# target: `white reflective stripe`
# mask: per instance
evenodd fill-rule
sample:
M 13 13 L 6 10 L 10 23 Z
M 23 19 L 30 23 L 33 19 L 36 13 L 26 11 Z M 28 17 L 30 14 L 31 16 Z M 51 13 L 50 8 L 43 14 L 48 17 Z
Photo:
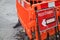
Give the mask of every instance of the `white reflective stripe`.
M 55 7 L 55 2 L 50 2 L 49 4 L 48 2 L 48 7 Z
M 20 3 L 20 0 L 17 1 Z
M 47 24 L 51 23 L 57 20 L 54 19 L 56 18 L 52 18 L 45 21 L 47 21 Z
M 23 7 L 24 7 L 24 1 L 21 2 Z

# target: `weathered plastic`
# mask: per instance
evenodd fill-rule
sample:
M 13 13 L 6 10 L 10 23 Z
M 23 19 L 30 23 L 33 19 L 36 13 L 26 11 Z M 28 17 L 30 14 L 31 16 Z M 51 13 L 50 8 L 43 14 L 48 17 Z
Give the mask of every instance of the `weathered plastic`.
M 46 4 L 46 3 L 58 1 L 58 0 L 44 0 L 46 1 L 42 0 L 18 0 L 20 1 L 16 0 L 16 5 L 18 18 L 20 21 L 28 36 L 30 40 L 34 39 L 33 38 L 34 35 L 35 36 L 35 40 L 39 40 L 39 39 L 40 38 L 40 40 L 43 40 L 47 39 L 47 31 L 51 37 L 52 36 L 55 35 L 55 28 L 53 28 L 44 32 L 40 33 L 40 37 L 39 36 L 38 30 L 39 31 L 37 28 L 38 22 L 37 24 L 36 18 L 37 18 L 36 14 L 36 10 L 35 7 L 37 7 L 37 10 L 41 10 L 46 7 L 46 8 L 48 7 L 44 5 L 44 7 L 43 5 L 41 9 L 41 4 Z M 59 6 L 56 6 L 54 7 L 56 11 L 57 21 L 58 19 L 57 23 L 58 21 L 57 25 L 58 23 L 58 28 L 60 32 L 60 24 L 58 18 L 58 16 L 60 16 L 60 4 L 58 4 Z M 32 4 L 29 3 L 32 1 Z M 36 33 L 33 35 L 32 34 L 32 33 Z M 34 1 L 35 1 L 35 2 L 34 3 Z M 60 2 L 60 1 L 59 1 L 59 2 Z

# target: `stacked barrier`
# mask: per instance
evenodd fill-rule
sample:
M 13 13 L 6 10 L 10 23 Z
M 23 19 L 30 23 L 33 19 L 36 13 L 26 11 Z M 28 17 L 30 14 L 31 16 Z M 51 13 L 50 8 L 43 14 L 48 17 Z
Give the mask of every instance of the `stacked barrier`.
M 60 40 L 60 1 L 59 0 L 46 0 L 44 1 L 44 0 L 20 0 L 20 1 L 16 0 L 16 8 L 17 8 L 17 14 L 20 21 L 21 21 L 21 23 L 24 29 L 24 28 L 29 38 L 29 40 Z M 43 24 L 40 21 L 41 21 L 40 18 L 43 18 L 43 16 L 42 17 L 39 17 L 39 15 L 38 14 L 40 14 L 40 12 L 44 12 L 45 11 L 45 12 L 48 12 L 47 14 L 49 13 L 49 9 L 50 11 L 53 11 L 54 15 L 53 14 L 51 14 L 52 15 L 52 18 L 54 16 L 53 21 L 54 21 L 54 18 L 56 19 L 55 23 L 53 23 L 51 25 L 54 24 L 55 27 L 53 27 L 52 26 L 50 28 L 47 28 L 45 29 L 43 28 L 41 29 L 40 27 L 44 27 L 40 25 L 39 23 Z M 46 15 L 46 17 L 48 17 L 49 18 L 49 16 L 48 15 Z M 43 29 L 44 31 L 41 30 Z M 45 13 L 43 15 L 45 15 Z M 44 26 L 46 26 L 45 24 Z M 44 16 L 45 19 L 45 16 Z M 49 23 L 49 22 L 46 22 Z M 47 19 L 47 18 L 46 19 Z M 50 21 L 51 22 L 51 21 Z M 44 23 L 43 23 L 44 24 Z M 40 27 L 39 26 L 40 26 Z M 52 27 L 52 28 L 51 28 Z

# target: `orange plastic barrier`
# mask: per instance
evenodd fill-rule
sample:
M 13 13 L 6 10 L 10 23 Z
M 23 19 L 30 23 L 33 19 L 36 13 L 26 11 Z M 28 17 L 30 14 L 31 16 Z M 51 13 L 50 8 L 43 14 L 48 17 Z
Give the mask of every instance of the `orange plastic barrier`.
M 60 1 L 59 0 L 46 0 L 44 1 L 44 0 L 20 0 L 20 1 L 16 0 L 16 9 L 17 9 L 17 15 L 18 15 L 18 18 L 20 21 L 24 29 L 24 28 L 30 40 L 33 40 L 34 39 L 34 40 L 47 40 L 47 36 L 51 37 L 51 36 L 55 35 L 56 29 L 58 33 L 58 29 L 59 29 L 60 32 L 60 22 L 59 21 L 60 21 L 59 17 L 60 17 Z M 56 15 L 56 19 L 57 19 L 57 26 L 55 31 L 55 28 L 52 28 L 43 32 L 40 32 L 40 28 L 39 28 L 39 25 L 38 22 L 40 22 L 38 21 L 38 14 L 37 13 L 39 11 L 43 9 L 52 8 L 52 7 L 54 8 Z M 33 35 L 34 32 L 34 35 Z M 48 35 L 49 32 L 49 35 Z M 35 37 L 32 37 L 35 36 Z M 57 28 L 59 28 L 57 29 Z

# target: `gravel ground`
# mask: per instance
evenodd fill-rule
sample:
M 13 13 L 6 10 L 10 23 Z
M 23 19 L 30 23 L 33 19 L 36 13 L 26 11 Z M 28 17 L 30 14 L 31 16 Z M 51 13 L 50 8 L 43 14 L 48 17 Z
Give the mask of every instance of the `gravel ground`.
M 13 27 L 17 22 L 17 16 L 15 2 L 16 4 L 15 0 L 0 0 L 0 40 L 17 40 L 13 37 L 16 33 L 16 31 L 17 30 L 13 29 Z

